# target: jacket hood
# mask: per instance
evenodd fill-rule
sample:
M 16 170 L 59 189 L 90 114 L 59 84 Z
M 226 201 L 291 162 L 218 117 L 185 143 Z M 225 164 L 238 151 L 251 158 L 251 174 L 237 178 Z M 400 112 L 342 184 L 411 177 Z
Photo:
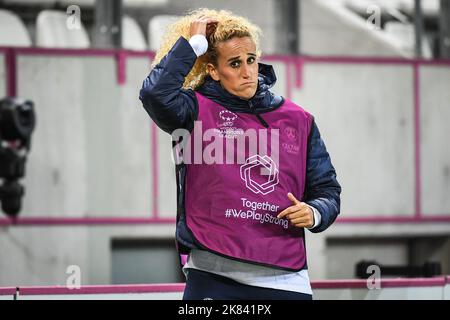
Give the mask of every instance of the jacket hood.
M 213 80 L 210 76 L 205 77 L 205 82 L 196 90 L 201 94 L 219 104 L 234 112 L 255 113 L 263 113 L 271 111 L 280 106 L 284 100 L 281 96 L 277 96 L 268 90 L 273 87 L 277 79 L 272 66 L 267 64 L 259 63 L 258 68 L 258 87 L 254 96 L 248 100 L 244 99 L 230 93 L 223 88 L 218 81 Z

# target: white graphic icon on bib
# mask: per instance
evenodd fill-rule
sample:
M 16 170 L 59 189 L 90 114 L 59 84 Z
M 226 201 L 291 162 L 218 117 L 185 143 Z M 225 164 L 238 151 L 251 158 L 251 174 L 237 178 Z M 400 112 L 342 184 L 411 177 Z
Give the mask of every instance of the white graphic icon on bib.
M 246 187 L 252 191 L 257 194 L 262 193 L 260 194 L 266 195 L 274 190 L 279 181 L 278 177 L 279 171 L 274 161 L 270 157 L 266 155 L 262 157 L 259 155 L 255 155 L 248 158 L 245 162 L 240 168 L 240 173 L 241 179 L 245 181 Z M 261 173 L 262 169 L 265 173 Z

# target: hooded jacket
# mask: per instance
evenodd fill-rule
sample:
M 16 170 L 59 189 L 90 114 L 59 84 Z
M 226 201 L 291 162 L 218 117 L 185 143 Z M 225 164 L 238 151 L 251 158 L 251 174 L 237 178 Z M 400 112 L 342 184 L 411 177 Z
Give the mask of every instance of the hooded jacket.
M 159 128 L 170 134 L 176 129 L 183 128 L 191 131 L 198 116 L 198 102 L 194 91 L 190 89 L 182 89 L 185 78 L 192 68 L 197 58 L 195 53 L 187 40 L 181 36 L 170 51 L 155 67 L 144 81 L 139 96 L 146 111 Z M 308 146 L 305 195 L 303 201 L 318 210 L 321 216 L 321 223 L 309 231 L 316 233 L 326 230 L 335 220 L 340 210 L 340 199 L 341 187 L 336 178 L 336 173 L 317 126 L 313 118 L 308 140 Z M 205 82 L 196 90 L 201 94 L 235 113 L 252 113 L 265 127 L 269 127 L 264 118 L 264 113 L 270 112 L 281 106 L 284 102 L 283 97 L 276 95 L 269 90 L 276 83 L 276 77 L 272 66 L 259 63 L 258 74 L 258 86 L 255 96 L 248 100 L 242 99 L 228 92 L 216 81 L 210 77 L 206 77 Z M 191 248 L 201 248 L 192 236 L 186 226 L 184 203 L 185 165 L 176 165 L 177 189 L 177 219 L 176 238 L 180 253 L 188 253 Z

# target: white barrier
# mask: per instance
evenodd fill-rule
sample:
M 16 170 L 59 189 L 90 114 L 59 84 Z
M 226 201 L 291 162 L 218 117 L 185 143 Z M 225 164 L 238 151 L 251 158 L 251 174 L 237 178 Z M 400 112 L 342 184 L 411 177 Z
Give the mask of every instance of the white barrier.
M 315 300 L 450 300 L 450 276 L 431 278 L 399 279 L 386 279 L 380 280 L 380 288 L 368 289 L 367 280 L 336 280 L 314 281 L 312 283 Z M 78 289 L 71 289 L 64 287 L 26 287 L 14 288 L 0 288 L 0 300 L 13 300 L 15 292 L 17 300 L 145 300 L 181 300 L 185 283 L 174 283 L 172 284 L 134 285 L 90 286 L 83 286 Z

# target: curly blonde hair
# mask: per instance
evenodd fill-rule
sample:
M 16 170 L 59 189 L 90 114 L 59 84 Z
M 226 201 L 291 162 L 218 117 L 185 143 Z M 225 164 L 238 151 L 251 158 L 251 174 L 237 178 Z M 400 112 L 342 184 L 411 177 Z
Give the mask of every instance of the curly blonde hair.
M 259 47 L 259 41 L 261 30 L 259 27 L 251 23 L 248 19 L 234 14 L 229 11 L 223 10 L 218 11 L 204 8 L 192 11 L 167 27 L 166 31 L 162 39 L 160 48 L 156 52 L 155 58 L 152 64 L 152 69 L 168 53 L 180 36 L 182 36 L 189 41 L 190 35 L 190 23 L 202 15 L 207 16 L 218 21 L 217 27 L 214 33 L 208 39 L 208 49 L 207 53 L 197 58 L 196 62 L 190 72 L 185 78 L 183 88 L 197 89 L 203 82 L 208 73 L 206 67 L 208 63 L 212 63 L 217 66 L 217 45 L 222 42 L 226 41 L 235 37 L 250 37 L 256 45 L 257 54 L 258 58 L 261 54 Z

